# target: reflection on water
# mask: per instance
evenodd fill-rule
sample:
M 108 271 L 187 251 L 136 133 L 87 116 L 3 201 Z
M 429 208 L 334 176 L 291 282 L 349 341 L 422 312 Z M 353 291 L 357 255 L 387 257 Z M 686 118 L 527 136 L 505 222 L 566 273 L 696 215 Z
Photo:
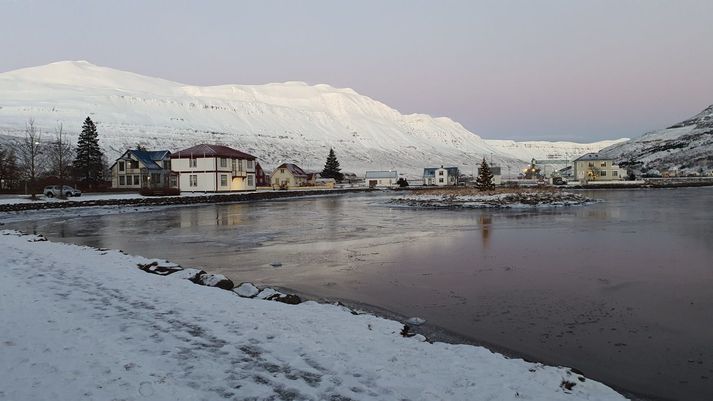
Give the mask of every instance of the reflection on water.
M 37 230 L 51 238 L 100 247 L 119 248 L 135 254 L 166 258 L 188 266 L 203 266 L 206 270 L 224 273 L 235 280 L 287 287 L 320 296 L 338 297 L 381 306 L 402 314 L 423 316 L 431 322 L 474 339 L 502 346 L 543 361 L 577 367 L 595 378 L 636 391 L 679 399 L 713 400 L 713 233 L 713 188 L 671 190 L 593 192 L 588 195 L 607 202 L 584 207 L 532 210 L 442 211 L 396 208 L 383 204 L 388 195 L 367 194 L 253 203 L 210 205 L 163 209 L 153 212 L 10 224 L 26 231 Z M 274 262 L 283 263 L 279 269 L 269 265 Z

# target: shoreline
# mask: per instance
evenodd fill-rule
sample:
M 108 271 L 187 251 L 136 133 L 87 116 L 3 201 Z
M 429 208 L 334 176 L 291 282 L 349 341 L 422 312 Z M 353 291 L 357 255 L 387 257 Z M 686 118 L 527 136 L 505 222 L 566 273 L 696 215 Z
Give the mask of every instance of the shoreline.
M 491 342 L 481 340 L 471 336 L 453 331 L 427 321 L 423 324 L 418 326 L 410 326 L 413 332 L 425 336 L 429 342 L 441 342 L 456 345 L 467 345 L 485 348 L 494 353 L 500 354 L 511 359 L 519 359 L 531 363 L 542 364 L 548 366 L 562 366 L 553 361 L 536 358 L 531 355 Z M 336 304 L 343 305 L 351 310 L 368 314 L 405 324 L 404 322 L 414 316 L 407 316 L 376 305 L 369 304 L 345 298 L 335 297 L 324 297 L 283 286 L 264 287 L 272 288 L 300 296 L 305 301 L 313 301 L 324 304 Z M 672 399 L 638 392 L 607 382 L 595 379 L 617 391 L 631 401 L 675 401 Z M 589 373 L 581 370 L 576 366 L 565 367 L 590 379 Z
M 368 188 L 351 188 L 349 189 L 327 189 L 283 191 L 279 190 L 223 194 L 218 193 L 214 194 L 182 196 L 124 198 L 88 200 L 46 201 L 0 204 L 0 212 L 16 212 L 38 210 L 76 208 L 81 207 L 122 206 L 144 207 L 149 206 L 187 205 L 200 204 L 211 204 L 282 199 L 310 196 L 351 193 L 370 192 L 375 190 Z
M 139 389 L 175 394 L 185 383 L 177 378 L 199 374 L 204 382 L 189 383 L 190 391 L 209 394 L 219 382 L 228 386 L 221 394 L 233 393 L 234 389 L 312 394 L 304 399 L 320 399 L 333 394 L 347 392 L 362 393 L 359 384 L 368 386 L 370 399 L 396 392 L 411 399 L 431 399 L 434 394 L 468 401 L 474 394 L 489 395 L 498 401 L 524 397 L 538 399 L 585 399 L 618 400 L 624 397 L 606 384 L 585 377 L 577 369 L 545 365 L 507 356 L 484 347 L 438 342 L 428 343 L 424 336 L 398 334 L 403 324 L 371 313 L 355 313 L 343 306 L 308 301 L 293 305 L 242 297 L 219 284 L 214 275 L 207 280 L 191 281 L 188 269 L 166 261 L 164 267 L 177 270 L 165 275 L 158 270 L 149 270 L 151 259 L 114 250 L 48 241 L 45 237 L 5 229 L 2 233 L 10 261 L 4 286 L 12 306 L 0 310 L 14 321 L 6 334 L 10 363 L 27 361 L 25 348 L 63 344 L 67 357 L 52 356 L 62 351 L 45 349 L 40 359 L 55 373 L 36 372 L 37 382 L 48 381 L 38 391 L 59 391 L 53 385 L 63 376 L 84 374 L 78 370 L 68 372 L 63 366 L 83 361 L 94 374 L 88 379 L 104 381 L 118 374 L 135 385 L 131 376 L 143 377 Z M 130 349 L 117 361 L 114 353 L 105 353 L 94 349 L 102 344 L 87 343 L 79 356 L 72 353 L 73 344 L 83 344 L 75 333 L 106 333 L 114 351 Z M 24 373 L 20 370 L 8 370 L 6 395 L 34 394 L 35 390 L 16 383 L 12 372 Z M 306 385 L 290 388 L 302 379 L 291 374 L 300 366 L 305 350 L 309 350 L 305 376 Z M 136 336 L 158 339 L 157 346 L 137 351 Z M 33 261 L 62 253 L 69 258 L 50 258 L 48 264 L 31 269 Z M 42 307 L 52 308 L 53 319 L 26 312 Z M 186 353 L 193 355 L 191 364 L 182 371 L 181 361 Z M 192 369 L 194 364 L 202 364 L 217 371 L 211 373 Z M 61 392 L 85 391 L 81 386 L 61 387 Z M 261 362 L 276 352 L 281 363 Z M 98 391 L 125 394 L 122 386 Z M 23 336 L 25 325 L 36 328 L 32 336 Z M 386 379 L 372 382 L 373 369 Z M 223 363 L 242 364 L 222 372 Z M 185 394 L 174 399 L 195 399 L 195 395 Z M 65 329 L 40 330 L 58 324 Z M 96 370 L 94 363 L 104 366 L 103 370 Z M 45 292 L 43 283 L 53 285 Z M 240 335 L 239 327 L 250 330 Z M 132 335 L 121 334 L 129 327 Z M 273 373 L 285 371 L 286 377 Z M 62 318 L 68 312 L 73 319 Z M 116 373 L 106 367 L 119 368 Z

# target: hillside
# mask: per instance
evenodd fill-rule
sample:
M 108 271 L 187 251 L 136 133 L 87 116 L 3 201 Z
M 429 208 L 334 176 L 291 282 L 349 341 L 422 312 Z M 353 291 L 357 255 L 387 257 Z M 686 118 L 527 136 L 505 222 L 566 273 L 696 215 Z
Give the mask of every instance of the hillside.
M 504 146 L 497 141 L 487 141 L 448 118 L 436 118 L 423 114 L 404 115 L 382 103 L 348 89 L 294 82 L 258 85 L 193 86 L 98 66 L 85 61 L 64 61 L 0 74 L 0 136 L 19 137 L 27 120 L 32 117 L 48 138 L 59 121 L 71 135 L 77 135 L 87 114 L 96 122 L 100 135 L 100 142 L 111 159 L 138 143 L 150 148 L 177 150 L 202 142 L 219 143 L 238 148 L 255 155 L 269 168 L 283 162 L 295 162 L 308 169 L 321 169 L 329 147 L 335 148 L 344 170 L 359 173 L 371 169 L 395 169 L 411 175 L 419 175 L 425 165 L 457 165 L 468 171 L 485 155 L 497 164 L 519 168 L 531 157 L 520 145 Z M 580 153 L 577 147 L 552 143 L 550 148 L 543 144 L 543 153 L 559 153 L 563 145 L 571 153 Z M 585 145 L 581 153 L 604 147 L 606 144 Z
M 669 170 L 678 170 L 681 174 L 702 173 L 710 173 L 713 169 L 713 104 L 697 115 L 664 129 L 653 131 L 626 142 L 613 145 L 602 150 L 601 153 L 633 167 L 636 171 L 645 172 L 652 170 L 664 171 Z

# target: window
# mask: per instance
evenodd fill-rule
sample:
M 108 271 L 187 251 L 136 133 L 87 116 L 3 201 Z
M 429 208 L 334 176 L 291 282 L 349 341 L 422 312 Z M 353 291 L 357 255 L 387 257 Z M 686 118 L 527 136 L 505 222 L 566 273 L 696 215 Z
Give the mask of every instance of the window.
M 134 175 L 133 178 L 133 185 L 140 185 L 140 176 L 138 175 Z
M 444 174 L 444 172 L 443 171 L 439 171 L 438 175 L 441 176 L 445 175 Z
M 248 170 L 252 170 L 254 168 L 253 163 L 255 163 L 251 160 L 248 160 L 247 163 L 247 168 Z
M 121 175 L 123 176 L 119 176 L 119 185 L 123 186 L 124 184 L 125 186 L 125 176 Z
M 227 167 L 227 158 L 220 158 L 220 167 L 223 168 Z
M 605 167 L 607 166 L 606 161 L 602 161 L 604 162 L 601 162 L 601 167 Z
M 605 170 L 601 170 L 603 171 L 600 171 L 600 176 L 604 177 L 607 176 L 607 172 Z
M 444 181 L 444 179 L 443 178 L 439 178 L 439 183 L 443 183 Z
M 169 160 L 164 160 L 163 163 L 163 168 L 166 170 L 170 170 L 171 168 L 171 161 Z
M 129 165 L 130 164 L 129 168 L 134 169 L 138 169 L 139 167 L 139 162 L 134 160 L 129 161 Z
M 176 175 L 171 175 L 169 179 L 170 179 L 170 187 L 174 188 L 177 187 L 177 179 Z
M 192 187 L 197 187 L 197 175 L 189 175 L 189 186 Z
M 152 173 L 150 178 L 153 185 L 160 185 L 161 183 L 161 175 L 158 173 Z
M 121 161 L 119 163 L 119 171 L 125 171 L 125 162 Z
M 197 159 L 192 158 L 190 159 L 189 160 L 189 166 L 190 168 L 194 168 L 197 167 Z
M 237 170 L 238 171 L 242 172 L 243 170 L 243 161 L 239 159 L 235 161 L 237 162 Z
M 613 177 L 617 177 L 618 175 L 618 171 L 612 171 L 612 175 Z
M 224 174 L 221 174 L 220 177 L 220 185 L 224 187 L 228 185 L 228 176 Z
M 250 175 L 248 175 L 247 180 L 247 185 L 250 187 L 254 186 L 254 176 Z
M 280 168 L 280 173 L 284 174 L 285 173 L 285 169 L 283 167 L 281 170 Z

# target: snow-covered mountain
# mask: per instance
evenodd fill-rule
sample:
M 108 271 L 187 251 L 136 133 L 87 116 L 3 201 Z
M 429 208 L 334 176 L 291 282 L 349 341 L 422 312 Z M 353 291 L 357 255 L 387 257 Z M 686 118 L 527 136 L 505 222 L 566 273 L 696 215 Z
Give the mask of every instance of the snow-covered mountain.
M 491 158 L 497 164 L 519 168 L 532 157 L 543 158 L 548 154 L 566 153 L 570 157 L 605 147 L 608 142 L 585 145 L 568 143 L 518 143 L 510 141 L 487 141 L 448 118 L 436 118 L 423 114 L 404 115 L 382 103 L 348 89 L 294 82 L 258 85 L 193 86 L 98 66 L 85 61 L 64 61 L 0 74 L 0 135 L 22 137 L 25 124 L 31 117 L 48 138 L 60 121 L 66 133 L 77 135 L 86 116 L 90 116 L 97 124 L 101 143 L 111 160 L 128 148 L 141 144 L 149 148 L 177 150 L 203 142 L 226 144 L 256 155 L 268 168 L 283 162 L 295 162 L 308 169 L 321 169 L 330 146 L 335 149 L 344 170 L 359 173 L 373 169 L 394 169 L 412 175 L 420 175 L 424 166 L 457 165 L 468 171 L 483 157 Z
M 708 173 L 713 170 L 713 104 L 698 114 L 684 121 L 667 128 L 650 132 L 629 141 L 613 145 L 604 149 L 600 153 L 616 159 L 631 166 L 636 170 L 643 172 L 650 170 L 677 170 L 683 174 L 692 173 Z

